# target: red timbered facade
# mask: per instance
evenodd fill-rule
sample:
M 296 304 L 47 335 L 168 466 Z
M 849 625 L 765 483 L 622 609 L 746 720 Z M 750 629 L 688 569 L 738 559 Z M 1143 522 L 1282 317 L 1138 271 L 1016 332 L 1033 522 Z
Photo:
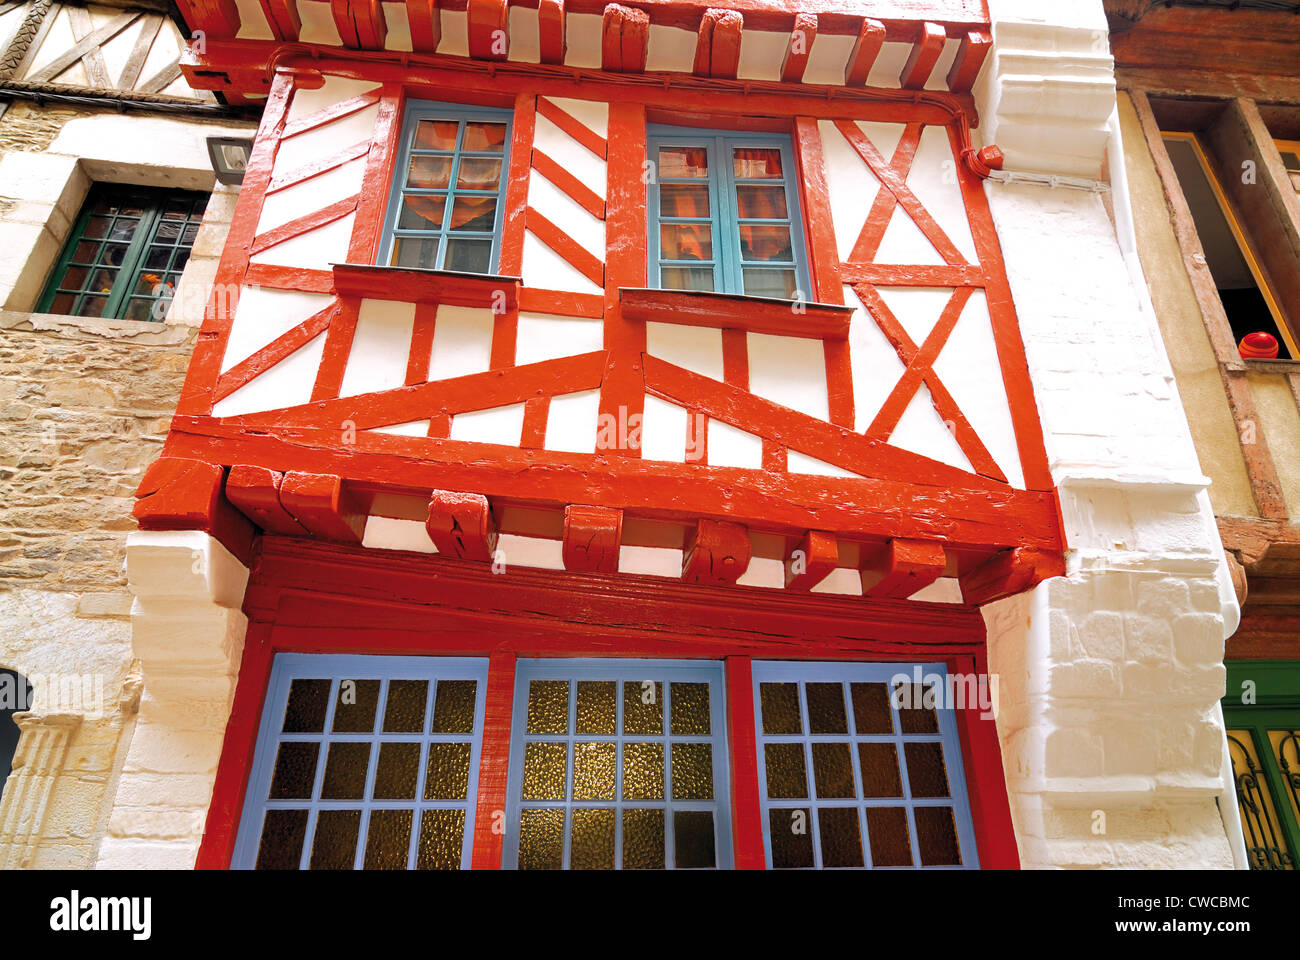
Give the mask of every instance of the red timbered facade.
M 979 147 L 971 89 L 991 42 L 983 0 L 773 2 L 417 0 L 395 3 L 181 0 L 188 22 L 204 35 L 182 61 L 188 82 L 237 103 L 265 103 L 213 295 L 166 445 L 139 488 L 135 517 L 144 531 L 206 531 L 252 571 L 242 607 L 250 620 L 198 865 L 236 867 L 276 657 L 296 653 L 486 659 L 465 830 L 466 863 L 480 869 L 526 864 L 531 810 L 519 810 L 520 663 L 567 658 L 721 662 L 725 782 L 714 781 L 730 827 L 715 865 L 762 868 L 791 855 L 776 838 L 768 699 L 754 699 L 760 663 L 870 664 L 943 664 L 953 676 L 985 674 L 983 605 L 1063 572 L 1064 538 L 1022 343 L 982 180 L 1001 160 L 995 146 Z M 783 179 L 799 289 L 790 297 L 665 281 L 684 233 L 711 235 L 721 263 L 728 220 L 667 224 L 670 137 L 699 135 L 732 150 L 711 203 L 740 202 L 740 267 L 763 256 L 742 211 L 773 170 Z M 995 725 L 972 704 L 953 711 L 963 781 L 976 848 L 937 863 L 1013 868 L 1017 862 Z M 463 125 L 458 152 L 485 128 L 485 153 L 456 161 L 479 194 L 408 195 L 421 154 L 425 104 L 435 123 Z M 473 261 L 403 261 L 405 211 L 465 202 L 441 224 L 443 244 L 457 244 L 465 224 L 490 223 L 491 260 Z M 867 864 L 891 864 L 872 844 L 888 817 L 866 804 Z M 832 816 L 821 811 L 819 866 L 831 866 Z M 922 816 L 909 836 L 927 862 Z M 853 766 L 865 785 L 867 752 Z

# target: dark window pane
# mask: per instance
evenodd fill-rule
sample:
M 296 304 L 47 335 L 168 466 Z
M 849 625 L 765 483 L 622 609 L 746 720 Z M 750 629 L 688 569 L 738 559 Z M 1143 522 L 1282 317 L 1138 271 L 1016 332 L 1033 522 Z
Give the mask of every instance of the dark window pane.
M 334 733 L 370 733 L 374 731 L 380 681 L 376 679 L 343 679 L 339 682 L 332 728 Z
M 394 732 L 417 733 L 423 731 L 429 684 L 427 680 L 406 680 L 396 679 L 389 682 L 383 725 L 384 732 Z
M 82 289 L 89 272 L 87 268 L 73 266 L 68 268 L 59 285 L 62 288 L 68 290 L 78 290 Z
M 455 199 L 448 229 L 455 230 L 486 232 L 492 231 L 495 225 L 497 201 L 495 197 L 459 196 Z
M 949 787 L 944 762 L 943 748 L 939 742 L 907 742 L 904 746 L 910 789 L 913 797 L 937 798 L 949 796 Z
M 154 245 L 149 248 L 144 264 L 145 270 L 166 270 L 170 265 L 172 255 L 175 251 L 175 247 Z
M 808 797 L 806 765 L 803 743 L 765 743 L 764 752 L 768 797 L 775 799 L 795 799 Z
M 92 240 L 83 240 L 77 244 L 74 250 L 73 257 L 73 261 L 86 264 L 96 263 L 101 244 Z
M 955 827 L 952 808 L 945 807 L 915 807 L 914 812 L 917 831 L 918 851 L 922 866 L 958 865 L 962 863 Z
M 308 816 L 308 810 L 268 810 L 265 817 L 256 864 L 257 870 L 295 870 L 299 867 Z
M 353 869 L 360 822 L 360 810 L 325 810 L 318 814 L 310 862 L 310 870 L 336 870 Z
M 902 807 L 868 807 L 866 813 L 873 866 L 912 866 L 912 860 L 906 810 Z
M 397 870 L 406 869 L 413 816 L 411 810 L 375 810 L 370 813 L 364 862 L 364 868 L 368 870 Z
M 848 732 L 842 684 L 832 683 L 810 682 L 805 685 L 805 694 L 808 706 L 810 734 L 836 734 Z
M 487 273 L 490 269 L 492 240 L 464 239 L 452 237 L 448 240 L 446 261 L 443 267 L 448 270 L 476 273 Z
M 282 742 L 279 746 L 269 795 L 271 799 L 309 799 L 312 795 L 319 751 L 319 743 Z
M 859 821 L 859 813 L 856 807 L 842 808 L 818 808 L 818 824 L 823 867 L 860 867 L 864 864 Z
M 855 683 L 850 685 L 854 716 L 855 729 L 858 734 L 890 734 L 894 732 L 888 690 L 884 683 Z
M 371 745 L 365 742 L 336 742 L 329 744 L 321 796 L 326 799 L 359 799 L 363 797 L 368 769 Z
M 392 258 L 393 265 L 404 267 L 421 268 L 436 268 L 439 245 L 439 241 L 435 239 L 398 238 L 395 243 Z
M 385 742 L 380 744 L 373 794 L 374 799 L 413 799 L 415 795 L 421 745 L 413 742 L 407 743 Z
M 176 239 L 180 237 L 183 229 L 185 225 L 183 221 L 176 221 L 162 220 L 158 226 L 155 235 L 156 241 L 170 241 L 174 243 Z
M 802 724 L 797 683 L 760 683 L 760 697 L 763 734 L 798 734 L 802 732 Z
M 741 249 L 741 259 L 747 261 L 772 261 L 786 263 L 794 260 L 789 226 L 782 225 L 758 224 L 742 223 L 739 227 L 739 233 Z
M 901 797 L 903 794 L 896 746 L 892 743 L 859 743 L 858 748 L 861 774 L 863 785 L 863 796 L 867 798 L 888 797 Z
M 474 728 L 475 707 L 477 688 L 477 680 L 444 680 L 437 683 L 432 729 L 432 733 L 472 733 Z
M 416 868 L 422 870 L 432 870 L 459 869 L 462 861 L 464 838 L 465 811 L 448 809 L 424 810 L 421 819 L 421 830 L 418 844 Z
M 78 311 L 78 315 L 89 317 L 102 317 L 107 305 L 107 299 L 104 297 L 88 297 L 83 300 Z
M 90 238 L 102 238 L 107 237 L 112 220 L 104 217 L 92 216 L 88 221 L 83 236 Z M 78 256 L 78 260 L 88 261 L 91 258 Z
M 675 811 L 674 816 L 674 864 L 676 868 L 710 868 L 716 866 L 716 858 L 713 813 L 709 811 Z
M 671 720 L 670 727 L 672 734 L 682 736 L 707 736 L 711 733 L 709 687 L 707 683 L 672 683 L 670 687 L 671 697 Z
M 934 693 L 927 694 L 927 685 L 909 683 L 896 685 L 894 692 L 895 702 L 898 708 L 899 721 L 902 734 L 925 734 L 938 732 L 937 718 L 933 709 Z
M 53 301 L 49 309 L 49 313 L 67 315 L 72 314 L 76 298 L 75 294 L 58 294 Z
M 769 834 L 772 856 L 772 867 L 777 868 L 789 868 L 812 867 L 814 863 L 810 813 L 807 808 L 785 809 L 769 809 Z
M 856 794 L 853 775 L 849 743 L 829 743 L 815 742 L 811 745 L 817 794 L 818 798 L 853 798 Z

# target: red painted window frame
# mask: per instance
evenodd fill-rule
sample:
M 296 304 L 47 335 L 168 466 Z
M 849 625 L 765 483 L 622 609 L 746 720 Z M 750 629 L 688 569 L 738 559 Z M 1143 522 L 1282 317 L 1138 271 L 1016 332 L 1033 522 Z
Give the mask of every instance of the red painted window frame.
M 500 577 L 475 564 L 268 536 L 260 541 L 244 605 L 250 624 L 196 868 L 229 869 L 274 655 L 285 652 L 485 656 L 490 659 L 471 868 L 500 870 L 504 835 L 493 831 L 497 811 L 505 811 L 515 661 L 520 657 L 608 656 L 719 659 L 725 664 L 735 869 L 765 869 L 751 676 L 751 659 L 794 659 L 824 661 L 942 661 L 952 673 L 987 672 L 983 621 L 976 609 L 964 606 L 811 595 L 771 596 L 762 589 L 698 587 L 650 578 L 619 578 L 522 569 Z M 1019 863 L 995 725 L 972 708 L 956 711 L 980 865 L 985 869 L 1018 869 Z M 474 597 L 475 590 L 491 590 L 500 600 L 489 608 Z M 889 639 L 906 630 L 907 640 Z M 789 635 L 773 643 L 784 627 Z M 555 614 L 549 622 L 538 609 Z

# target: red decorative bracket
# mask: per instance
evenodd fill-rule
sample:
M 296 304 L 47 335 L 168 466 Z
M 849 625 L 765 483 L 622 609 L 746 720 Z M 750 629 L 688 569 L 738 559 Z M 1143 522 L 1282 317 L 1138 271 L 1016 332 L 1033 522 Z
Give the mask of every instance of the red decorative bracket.
M 816 14 L 801 13 L 796 15 L 794 25 L 781 68 L 781 79 L 785 82 L 801 82 L 807 65 L 813 43 L 817 35 L 818 21 Z
M 602 70 L 632 73 L 644 72 L 648 54 L 649 16 L 644 11 L 615 4 L 610 4 L 605 7 L 602 19 Z
M 1025 591 L 1048 578 L 1065 575 L 1064 560 L 1059 554 L 1032 548 L 1021 547 L 1000 552 L 959 578 L 963 599 L 967 603 L 977 606 Z
M 580 505 L 568 505 L 565 509 L 563 529 L 563 557 L 565 568 L 571 572 L 617 573 L 622 529 L 622 511 L 614 508 Z
M 567 50 L 567 45 L 565 25 L 565 0 L 539 0 L 538 7 L 539 41 L 541 62 L 548 64 L 563 64 Z
M 435 52 L 441 37 L 440 11 L 436 0 L 405 0 L 409 27 L 413 50 L 417 52 L 431 53 Z
M 192 459 L 164 457 L 154 462 L 146 471 L 137 489 L 133 515 L 142 530 L 171 531 L 198 530 L 216 538 L 242 562 L 249 563 L 254 529 L 245 517 L 232 507 L 221 494 L 225 470 L 219 465 Z
M 284 474 L 263 467 L 246 465 L 236 465 L 231 467 L 226 480 L 226 498 L 255 524 L 264 531 L 295 536 L 305 536 L 309 532 L 282 506 L 280 493 Z
M 489 501 L 482 495 L 439 490 L 434 490 L 429 501 L 426 528 L 439 553 L 449 557 L 487 562 L 491 561 L 496 548 L 498 532 Z
M 861 573 L 864 596 L 905 599 L 938 579 L 944 572 L 946 561 L 943 546 L 935 542 L 893 539 L 883 548 L 867 556 Z
M 283 476 L 280 486 L 280 501 L 283 509 L 310 533 L 321 538 L 354 544 L 362 542 L 367 513 L 343 486 L 341 478 L 334 475 L 288 472 Z
M 506 60 L 509 52 L 509 36 L 507 0 L 467 0 L 466 7 L 468 28 L 468 49 L 471 57 L 483 59 Z
M 348 48 L 376 50 L 383 49 L 387 35 L 387 26 L 382 3 L 378 0 L 331 0 L 332 13 L 343 45 Z
M 785 585 L 788 590 L 808 591 L 827 577 L 838 565 L 838 543 L 834 534 L 818 531 L 809 531 L 785 560 Z
M 845 68 L 845 86 L 864 86 L 886 39 L 887 31 L 885 25 L 880 21 L 867 18 L 863 22 L 853 46 Z
M 745 573 L 752 555 L 752 546 L 746 526 L 737 523 L 700 519 L 691 534 L 683 555 L 683 568 L 682 579 L 688 582 L 718 584 L 733 584 Z
M 695 75 L 719 78 L 735 78 L 737 74 L 743 23 L 743 15 L 738 11 L 709 8 L 704 13 L 700 22 L 693 71 Z

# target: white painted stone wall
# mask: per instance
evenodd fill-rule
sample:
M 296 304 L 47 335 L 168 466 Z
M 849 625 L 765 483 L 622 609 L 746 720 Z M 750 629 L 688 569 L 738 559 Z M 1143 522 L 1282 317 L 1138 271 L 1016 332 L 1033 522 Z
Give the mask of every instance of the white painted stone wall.
M 1234 819 L 1235 801 L 1222 776 L 1225 743 L 1217 704 L 1224 691 L 1223 643 L 1239 619 L 1202 475 L 1150 303 L 1125 262 L 1132 241 L 1118 235 L 1096 191 L 989 182 L 987 188 L 1020 321 L 1070 548 L 1066 576 L 986 608 L 991 670 L 1000 676 L 1001 712 L 997 721 L 1022 863 L 1027 867 L 1232 867 L 1235 859 L 1224 821 Z M 1100 0 L 1051 5 L 1022 0 L 990 0 L 995 50 L 978 90 L 986 135 L 1006 149 L 1008 170 L 1099 178 L 1107 149 L 1111 172 L 1123 169 Z M 1122 180 L 1116 180 L 1115 206 L 1126 204 Z

